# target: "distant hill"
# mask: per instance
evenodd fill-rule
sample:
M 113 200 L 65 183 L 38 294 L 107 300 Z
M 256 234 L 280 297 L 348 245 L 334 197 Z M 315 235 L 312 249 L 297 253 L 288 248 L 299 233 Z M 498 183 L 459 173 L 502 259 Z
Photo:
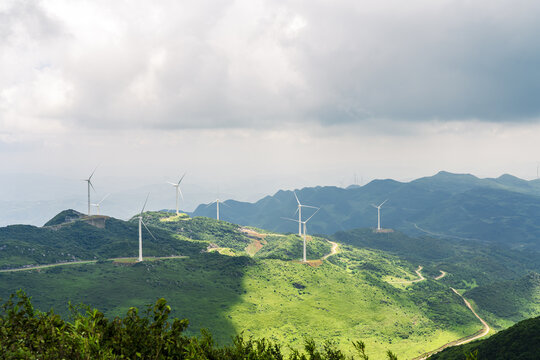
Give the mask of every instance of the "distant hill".
M 465 359 L 465 355 L 477 351 L 478 355 L 477 359 L 502 360 L 514 359 L 525 360 L 538 360 L 540 352 L 540 317 L 524 320 L 503 331 L 500 332 L 484 340 L 479 340 L 472 343 L 446 349 L 440 353 L 433 355 L 428 359 L 437 360 L 446 360 Z
M 0 228 L 0 268 L 9 268 L 32 264 L 45 264 L 69 261 L 134 256 L 138 255 L 138 224 L 134 222 L 128 222 L 105 216 L 87 216 L 72 210 L 67 210 L 60 213 L 47 222 L 47 226 L 41 227 L 26 225 L 13 225 Z M 171 232 L 155 227 L 150 227 L 155 239 L 143 227 L 144 254 L 151 256 L 183 255 L 199 252 L 204 249 L 204 245 L 184 240 L 174 237 Z
M 432 236 L 449 237 L 460 239 L 475 239 L 516 248 L 540 250 L 540 224 L 536 221 L 540 216 L 540 180 L 527 181 L 508 175 L 493 179 L 481 179 L 469 174 L 455 174 L 441 172 L 433 176 L 421 178 L 407 183 L 390 180 L 375 180 L 361 187 L 355 186 L 346 189 L 330 186 L 299 189 L 296 193 L 303 204 L 321 207 L 309 224 L 310 233 L 330 234 L 340 231 L 363 227 L 377 227 L 377 210 L 370 206 L 388 200 L 381 210 L 382 227 L 395 229 L 416 235 L 428 233 Z M 227 207 L 221 207 L 221 217 L 229 222 L 259 227 L 280 232 L 296 232 L 296 225 L 281 218 L 294 216 L 297 204 L 292 191 L 279 191 L 272 196 L 268 196 L 254 203 L 226 200 Z M 215 206 L 203 205 L 197 207 L 192 216 L 215 217 Z M 307 217 L 311 214 L 310 209 L 303 209 Z

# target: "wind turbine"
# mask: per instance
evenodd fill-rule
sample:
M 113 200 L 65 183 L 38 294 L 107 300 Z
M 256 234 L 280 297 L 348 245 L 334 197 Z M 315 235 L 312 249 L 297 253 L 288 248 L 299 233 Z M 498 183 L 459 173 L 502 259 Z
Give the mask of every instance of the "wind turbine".
M 383 204 L 387 202 L 388 200 L 387 198 L 384 202 L 377 206 L 373 204 L 371 205 L 375 208 L 377 208 L 378 212 L 378 225 L 377 230 L 381 230 L 380 221 L 380 210 Z
M 219 198 L 218 198 L 213 202 L 212 202 L 205 207 L 208 207 L 215 203 L 216 205 L 216 218 L 219 222 L 220 218 L 220 214 L 219 209 L 220 203 L 228 207 L 231 207 L 224 202 L 221 202 Z
M 307 228 L 307 222 L 318 212 L 320 208 L 312 207 L 317 209 L 316 210 L 308 219 L 307 219 L 303 221 L 294 219 L 287 218 L 283 218 L 283 219 L 291 221 L 298 222 L 301 228 L 302 224 L 303 226 L 303 262 L 307 262 L 306 253 L 306 248 Z
M 143 220 L 143 215 L 142 217 L 149 196 L 149 192 L 148 194 L 145 201 L 145 202 L 141 211 L 138 217 L 139 222 L 138 226 L 139 230 L 139 255 L 138 260 L 139 262 L 143 261 L 142 248 L 142 224 L 145 227 L 152 237 L 153 239 L 157 241 L 156 239 L 146 225 Z
M 88 179 L 84 179 L 82 180 L 87 182 L 88 190 L 88 216 L 90 216 L 91 207 L 90 192 L 90 186 L 95 192 L 95 188 L 94 188 L 92 183 L 91 180 L 97 168 L 91 173 L 91 174 Z
M 299 226 L 298 235 L 301 236 L 302 236 L 302 222 L 301 213 L 302 207 L 310 208 L 319 209 L 319 208 L 313 206 L 303 205 L 300 202 L 295 192 L 293 190 L 293 193 L 297 202 L 297 209 L 295 213 L 298 212 L 298 220 Z
M 179 215 L 178 197 L 179 193 L 182 198 L 182 200 L 184 200 L 183 195 L 180 188 L 180 184 L 184 177 L 185 177 L 186 173 L 184 173 L 178 182 L 179 183 L 166 182 L 176 188 L 176 215 Z
M 103 197 L 101 201 L 96 204 L 90 204 L 95 207 L 96 207 L 97 211 L 97 215 L 99 215 L 99 211 L 100 205 L 110 194 L 108 194 L 104 197 Z

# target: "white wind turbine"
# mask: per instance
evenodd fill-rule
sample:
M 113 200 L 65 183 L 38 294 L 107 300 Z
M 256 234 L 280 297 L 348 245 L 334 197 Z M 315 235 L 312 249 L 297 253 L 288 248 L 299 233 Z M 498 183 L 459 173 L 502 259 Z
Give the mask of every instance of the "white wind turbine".
M 219 209 L 220 203 L 225 206 L 230 207 L 230 206 L 225 203 L 220 201 L 219 197 L 213 202 L 212 202 L 205 207 L 208 207 L 215 203 L 216 205 L 216 218 L 219 222 L 220 218 L 220 213 Z
M 97 213 L 98 216 L 100 213 L 99 211 L 101 203 L 111 194 L 107 194 L 106 196 L 102 198 L 102 200 L 95 204 L 90 204 L 95 207 L 96 207 Z
M 375 208 L 377 208 L 378 212 L 378 225 L 377 230 L 381 230 L 380 221 L 380 210 L 383 204 L 387 202 L 388 200 L 387 198 L 384 202 L 377 206 L 373 204 L 371 205 Z
M 91 174 L 88 179 L 84 179 L 82 180 L 87 182 L 88 190 L 88 216 L 90 216 L 91 207 L 90 192 L 90 187 L 95 190 L 91 181 L 92 178 L 97 168 L 91 173 Z
M 287 218 L 283 218 L 283 219 L 291 221 L 298 222 L 301 228 L 302 224 L 303 226 L 303 262 L 307 262 L 306 251 L 307 228 L 307 222 L 318 212 L 320 208 L 313 207 L 311 207 L 316 209 L 316 211 L 307 219 L 303 221 L 294 219 Z
M 182 198 L 182 200 L 184 200 L 183 195 L 180 188 L 180 184 L 185 176 L 186 174 L 185 172 L 177 183 L 167 182 L 169 184 L 176 188 L 176 215 L 179 215 L 178 197 L 179 193 Z
M 146 225 L 143 220 L 143 213 L 148 200 L 149 194 L 148 194 L 142 209 L 138 217 L 139 222 L 138 226 L 139 230 L 139 255 L 138 260 L 139 262 L 143 261 L 142 248 L 142 224 L 145 227 L 152 237 L 153 239 L 157 241 L 156 239 Z
M 298 212 L 298 220 L 299 228 L 298 235 L 301 236 L 302 236 L 302 220 L 301 215 L 302 207 L 310 208 L 319 209 L 319 208 L 313 206 L 303 205 L 300 202 L 295 192 L 293 190 L 293 193 L 297 202 L 297 209 L 295 213 Z

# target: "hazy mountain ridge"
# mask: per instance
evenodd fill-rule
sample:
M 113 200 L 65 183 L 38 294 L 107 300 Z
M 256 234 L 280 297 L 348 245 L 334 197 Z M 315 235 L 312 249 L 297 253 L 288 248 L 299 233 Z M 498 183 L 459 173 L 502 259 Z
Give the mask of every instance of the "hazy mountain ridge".
M 535 222 L 540 215 L 540 180 L 527 181 L 508 175 L 493 179 L 480 179 L 472 175 L 441 172 L 433 176 L 422 178 L 406 183 L 389 180 L 375 180 L 361 187 L 350 187 L 346 189 L 334 187 L 319 187 L 305 188 L 295 191 L 303 204 L 321 207 L 320 211 L 309 223 L 310 232 L 331 234 L 337 231 L 363 227 L 377 227 L 377 211 L 370 205 L 389 200 L 381 209 L 381 227 L 398 229 L 411 234 L 421 234 L 423 229 L 433 235 L 439 234 L 454 237 L 471 238 L 508 245 L 509 247 L 540 249 L 540 226 Z M 231 222 L 259 227 L 282 232 L 295 232 L 295 225 L 282 220 L 281 217 L 293 217 L 297 204 L 292 191 L 281 190 L 254 203 L 248 203 L 231 200 L 225 201 L 229 207 L 222 207 L 221 217 Z M 215 206 L 199 205 L 192 215 L 215 217 Z

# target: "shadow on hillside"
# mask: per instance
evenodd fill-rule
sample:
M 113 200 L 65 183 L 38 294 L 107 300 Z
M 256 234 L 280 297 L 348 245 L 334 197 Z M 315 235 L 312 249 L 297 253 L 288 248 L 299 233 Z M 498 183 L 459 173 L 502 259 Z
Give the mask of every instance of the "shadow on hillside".
M 68 316 L 68 300 L 73 304 L 84 303 L 103 311 L 107 317 L 124 316 L 129 307 L 138 307 L 140 314 L 144 312 L 147 305 L 162 297 L 167 300 L 172 309 L 172 317 L 187 318 L 190 322 L 188 333 L 198 335 L 203 327 L 209 329 L 219 344 L 230 342 L 236 331 L 228 317 L 228 310 L 239 301 L 244 292 L 242 281 L 245 270 L 253 261 L 247 257 L 228 257 L 213 253 L 205 253 L 186 259 L 173 259 L 139 263 L 129 266 L 116 265 L 110 262 L 87 265 L 51 268 L 47 270 L 0 274 L 0 296 L 4 299 L 21 288 L 32 297 L 32 301 L 37 309 L 44 311 L 52 308 L 64 317 Z

